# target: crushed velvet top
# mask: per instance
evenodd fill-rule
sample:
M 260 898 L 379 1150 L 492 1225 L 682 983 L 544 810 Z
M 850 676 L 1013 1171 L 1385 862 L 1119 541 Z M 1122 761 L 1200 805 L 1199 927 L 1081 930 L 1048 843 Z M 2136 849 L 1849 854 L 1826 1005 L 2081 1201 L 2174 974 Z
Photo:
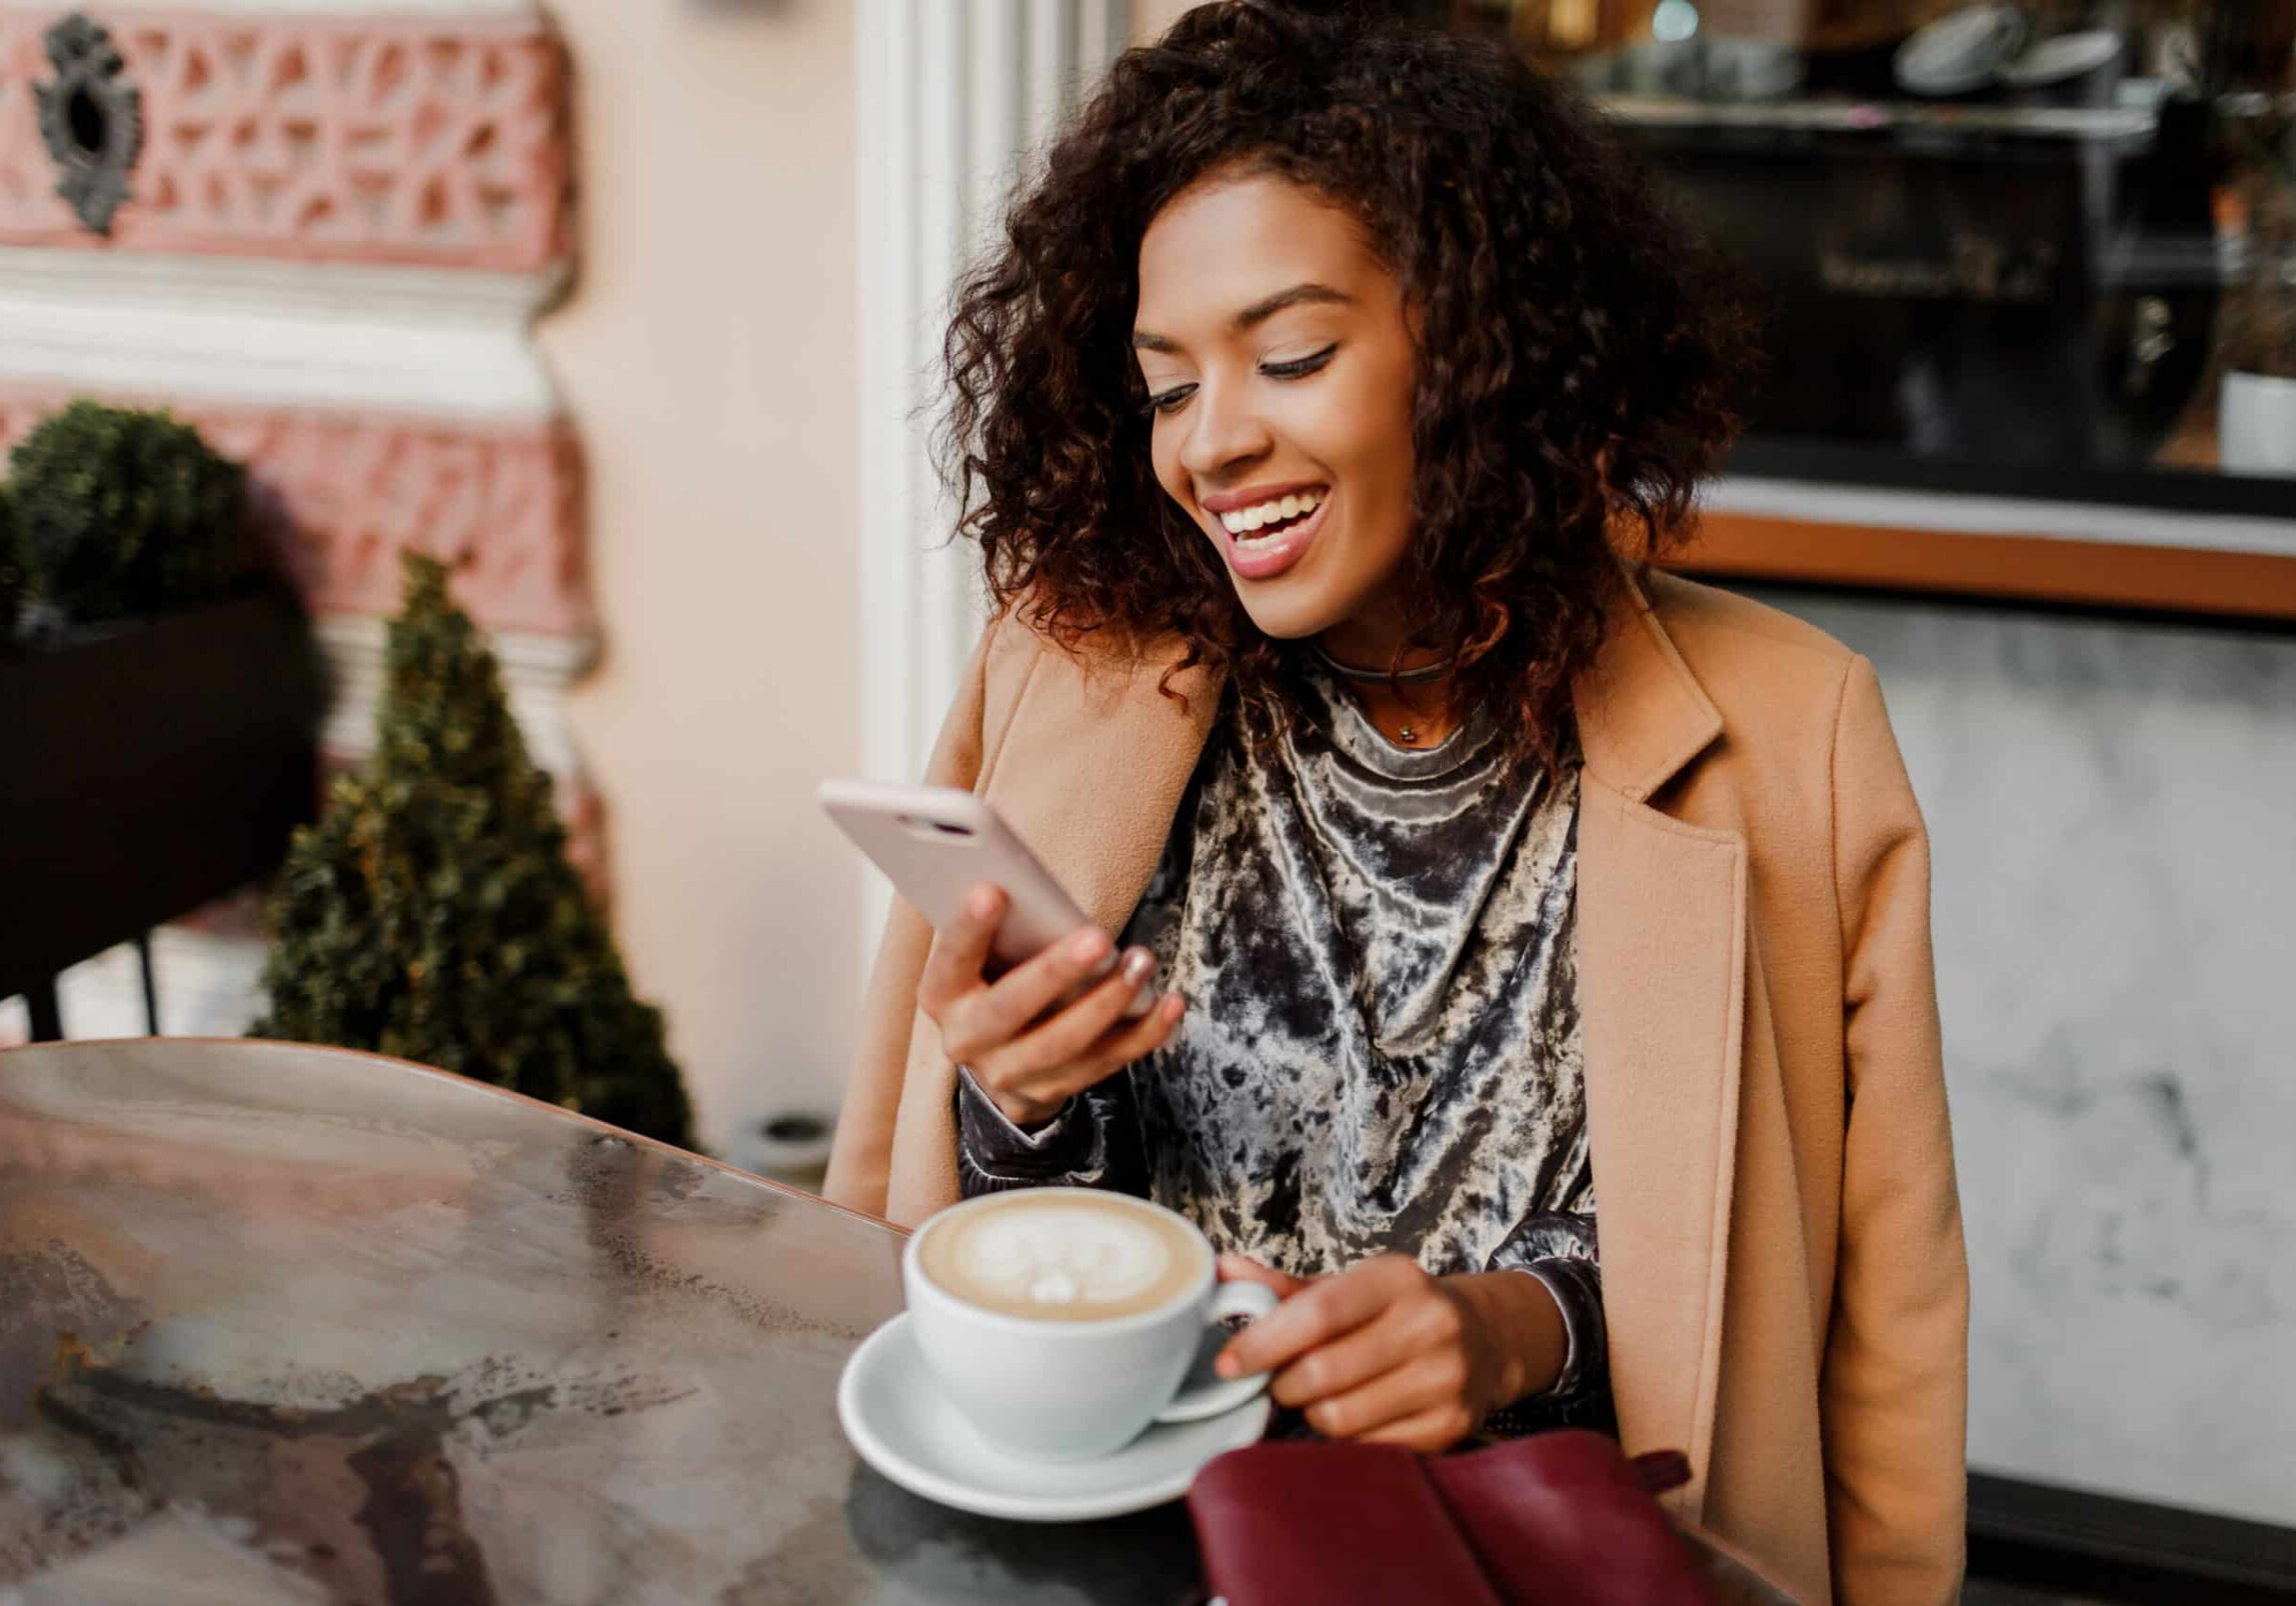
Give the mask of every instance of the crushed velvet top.
M 1402 749 L 1379 732 L 1349 692 L 1317 666 L 1300 670 L 1303 715 L 1276 743 L 1255 750 L 1233 701 L 1224 710 L 1179 809 L 1164 855 L 1122 940 L 1154 949 L 1163 984 L 1189 1000 L 1188 1013 L 1164 1047 L 1026 1133 L 1007 1123 L 968 1077 L 959 1080 L 960 1171 L 968 1193 L 1049 1182 L 1125 1187 L 1182 1212 L 1222 1247 L 1301 1276 L 1329 1274 L 1381 1252 L 1404 1252 L 1436 1274 L 1516 1268 L 1540 1276 L 1562 1307 L 1572 1353 L 1557 1395 L 1607 1393 L 1573 949 L 1578 767 L 1511 753 L 1488 721 L 1470 722 L 1430 749 Z

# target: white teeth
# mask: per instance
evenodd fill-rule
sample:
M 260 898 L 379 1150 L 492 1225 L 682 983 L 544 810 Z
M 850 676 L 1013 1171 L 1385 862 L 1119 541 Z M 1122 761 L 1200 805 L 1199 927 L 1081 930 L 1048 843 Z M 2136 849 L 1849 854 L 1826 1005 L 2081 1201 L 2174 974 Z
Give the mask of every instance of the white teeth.
M 1231 535 L 1245 536 L 1266 524 L 1310 512 L 1322 503 L 1322 492 L 1312 490 L 1290 494 L 1245 509 L 1219 514 L 1222 524 Z

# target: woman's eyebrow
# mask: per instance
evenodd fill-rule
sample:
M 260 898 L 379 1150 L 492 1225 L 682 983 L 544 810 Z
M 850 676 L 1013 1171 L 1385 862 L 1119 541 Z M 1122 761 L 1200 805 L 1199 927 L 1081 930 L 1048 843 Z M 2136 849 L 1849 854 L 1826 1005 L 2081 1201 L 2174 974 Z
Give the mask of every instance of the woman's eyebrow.
M 1231 332 L 1244 332 L 1287 307 L 1303 303 L 1353 304 L 1354 297 L 1335 288 L 1311 281 L 1299 283 L 1263 297 L 1241 310 L 1230 322 Z M 1135 349 L 1173 352 L 1180 350 L 1179 343 L 1165 336 L 1136 329 L 1131 341 Z

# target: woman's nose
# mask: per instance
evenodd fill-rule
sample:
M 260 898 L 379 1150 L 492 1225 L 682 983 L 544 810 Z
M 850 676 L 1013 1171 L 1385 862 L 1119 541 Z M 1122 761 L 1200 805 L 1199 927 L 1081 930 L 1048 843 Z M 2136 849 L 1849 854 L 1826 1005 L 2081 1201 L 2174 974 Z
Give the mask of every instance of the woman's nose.
M 1230 390 L 1214 391 L 1211 386 L 1200 386 L 1187 410 L 1186 434 L 1179 456 L 1182 468 L 1200 481 L 1215 481 L 1234 466 L 1266 455 L 1273 442 L 1263 421 Z

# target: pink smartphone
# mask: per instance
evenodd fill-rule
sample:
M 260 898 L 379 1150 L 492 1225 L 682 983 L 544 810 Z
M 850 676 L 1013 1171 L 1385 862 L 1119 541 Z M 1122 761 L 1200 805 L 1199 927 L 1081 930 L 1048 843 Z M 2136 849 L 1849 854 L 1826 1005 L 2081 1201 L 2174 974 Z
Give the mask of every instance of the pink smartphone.
M 938 929 L 954 923 L 968 891 L 981 882 L 992 882 L 1006 891 L 1008 907 L 992 947 L 992 958 L 1007 967 L 1023 963 L 1087 923 L 1089 919 L 987 801 L 963 789 L 832 779 L 819 784 L 817 798 L 835 823 L 891 879 L 896 891 Z M 1151 980 L 1137 990 L 1125 1014 L 1137 1018 L 1152 1006 L 1156 994 Z M 1092 974 L 1096 980 L 1114 967 L 1120 956 L 1114 950 Z

